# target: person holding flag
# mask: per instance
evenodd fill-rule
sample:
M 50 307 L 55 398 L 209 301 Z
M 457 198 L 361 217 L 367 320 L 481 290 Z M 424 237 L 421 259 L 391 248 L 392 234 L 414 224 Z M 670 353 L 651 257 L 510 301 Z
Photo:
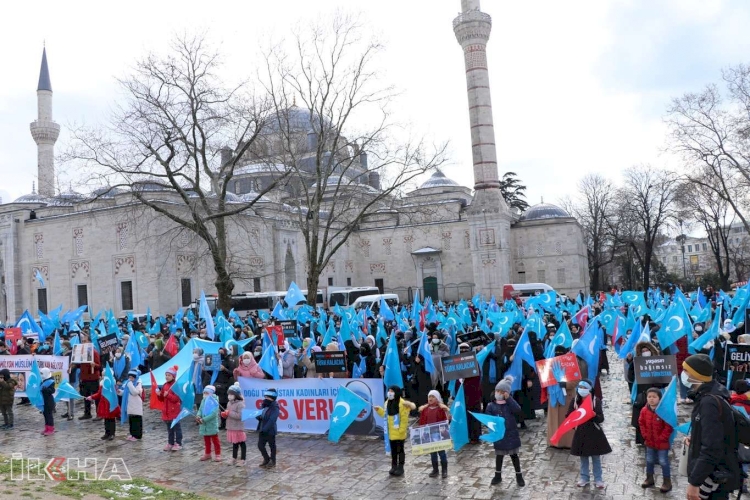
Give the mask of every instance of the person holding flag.
M 277 450 L 276 445 L 277 423 L 280 413 L 280 409 L 277 400 L 278 394 L 275 388 L 265 390 L 263 394 L 264 398 L 262 405 L 262 413 L 257 418 L 259 422 L 257 427 L 258 437 L 258 448 L 265 460 L 258 466 L 262 468 L 274 468 L 276 464 L 276 454 Z M 266 444 L 268 445 L 270 453 L 266 450 Z
M 55 431 L 53 414 L 55 406 L 54 396 L 55 388 L 54 380 L 50 369 L 46 367 L 40 369 L 41 384 L 39 389 L 43 405 L 42 409 L 45 422 L 45 429 L 41 433 L 42 435 L 47 436 L 53 434 Z
M 131 369 L 128 374 L 128 379 L 123 386 L 121 392 L 127 391 L 127 395 L 123 397 L 123 405 L 127 413 L 129 425 L 129 434 L 126 439 L 129 441 L 141 441 L 143 432 L 143 410 L 144 390 L 139 378 L 141 372 L 136 369 Z
M 242 391 L 237 381 L 228 390 L 228 404 L 225 410 L 221 413 L 221 417 L 226 419 L 226 433 L 228 442 L 232 444 L 233 459 L 231 464 L 241 468 L 245 465 L 246 457 L 246 435 L 242 415 L 245 404 L 242 395 Z M 238 461 L 238 450 L 240 454 Z
M 663 482 L 660 488 L 660 493 L 666 493 L 672 490 L 669 457 L 669 451 L 671 447 L 670 437 L 673 431 L 672 426 L 657 415 L 657 408 L 662 398 L 662 391 L 657 388 L 649 388 L 646 394 L 647 406 L 640 412 L 639 421 L 639 427 L 643 436 L 646 449 L 646 480 L 640 485 L 643 489 L 655 486 L 654 471 L 657 460 L 661 467 Z
M 207 461 L 211 460 L 211 455 L 212 443 L 214 451 L 214 462 L 222 462 L 221 447 L 219 437 L 219 400 L 215 393 L 216 391 L 215 387 L 211 385 L 206 385 L 203 390 L 203 397 L 195 419 L 199 426 L 199 434 L 204 438 L 205 452 L 199 461 Z
M 71 365 L 71 370 L 79 369 L 80 389 L 81 395 L 85 398 L 94 394 L 99 390 L 99 380 L 101 376 L 101 365 L 100 356 L 96 349 L 93 350 L 93 363 L 84 363 Z M 89 399 L 84 399 L 84 415 L 78 418 L 84 420 L 92 418 L 91 409 L 91 400 Z M 82 333 L 80 335 L 82 344 L 91 342 L 90 337 Z
M 105 385 L 107 377 L 106 376 L 101 379 L 99 389 L 96 393 L 86 398 L 89 401 L 96 401 L 97 417 L 104 420 L 105 433 L 101 438 L 101 440 L 111 441 L 115 439 L 116 429 L 116 421 L 121 415 L 121 409 L 119 404 L 113 407 L 105 393 Z
M 165 374 L 166 383 L 160 388 L 156 388 L 156 394 L 159 401 L 162 405 L 162 419 L 166 424 L 168 431 L 168 443 L 164 446 L 164 451 L 178 451 L 182 449 L 182 433 L 179 421 L 173 426 L 172 421 L 177 418 L 181 410 L 181 399 L 172 389 L 175 383 L 175 379 L 178 371 L 178 365 L 168 368 Z
M 400 476 L 404 475 L 405 453 L 404 446 L 408 431 L 408 420 L 410 412 L 417 409 L 415 404 L 402 398 L 402 389 L 398 386 L 392 386 L 388 388 L 387 399 L 384 404 L 384 408 L 380 406 L 375 406 L 374 409 L 380 417 L 386 417 L 387 421 L 387 434 L 391 453 L 392 467 L 388 474 L 395 476 Z
M 576 391 L 577 393 L 568 410 L 568 417 L 572 416 L 572 420 L 567 420 L 561 428 L 575 425 L 575 430 L 571 447 L 571 455 L 580 457 L 580 478 L 576 486 L 582 488 L 590 484 L 589 457 L 593 466 L 594 482 L 596 489 L 603 489 L 607 486 L 603 481 L 601 463 L 601 456 L 613 452 L 600 424 L 604 421 L 604 417 L 601 400 L 592 394 L 593 384 L 589 379 L 579 381 Z M 588 415 L 584 412 L 586 399 L 589 398 L 587 403 L 593 415 Z
M 504 456 L 510 455 L 516 475 L 516 482 L 519 487 L 526 486 L 522 474 L 518 455 L 521 445 L 520 435 L 518 430 L 517 417 L 523 413 L 519 404 L 513 399 L 511 395 L 514 378 L 508 375 L 496 384 L 494 396 L 494 400 L 488 404 L 485 413 L 493 416 L 505 418 L 505 432 L 503 438 L 493 443 L 496 457 L 495 464 L 495 474 L 490 485 L 499 485 L 502 481 L 502 467 Z

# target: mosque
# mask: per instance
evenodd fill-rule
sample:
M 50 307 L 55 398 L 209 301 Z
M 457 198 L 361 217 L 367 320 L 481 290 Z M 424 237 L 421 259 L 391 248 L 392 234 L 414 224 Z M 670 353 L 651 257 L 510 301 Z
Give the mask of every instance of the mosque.
M 490 16 L 480 11 L 479 0 L 462 0 L 462 11 L 453 22 L 454 33 L 464 52 L 472 144 L 474 189 L 460 185 L 438 171 L 387 209 L 359 225 L 322 273 L 319 286 L 376 286 L 385 293 L 398 293 L 402 301 L 410 299 L 415 292 L 444 301 L 468 298 L 477 293 L 501 297 L 504 284 L 541 282 L 572 296 L 589 287 L 587 251 L 580 224 L 560 207 L 543 203 L 529 207 L 523 214 L 510 211 L 500 192 L 486 52 L 492 24 Z M 47 311 L 62 304 L 65 311 L 86 304 L 93 311 L 112 308 L 118 316 L 127 312 L 167 314 L 193 302 L 203 289 L 208 294 L 215 293 L 213 267 L 202 242 L 163 217 L 137 217 L 138 205 L 127 190 L 88 193 L 60 192 L 55 186 L 54 147 L 61 128 L 53 119 L 52 86 L 45 48 L 37 87 L 38 115 L 29 127 L 38 150 L 37 183 L 32 192 L 0 207 L 0 321 L 16 321 L 25 309 Z M 290 282 L 306 283 L 306 260 L 304 240 L 282 195 L 270 193 L 249 210 L 231 218 L 229 244 L 245 257 L 234 262 L 235 292 L 285 290 Z M 238 169 L 226 203 L 244 203 L 260 190 L 268 172 L 249 162 Z M 357 188 L 364 192 L 381 189 L 377 172 L 368 171 L 367 152 L 356 148 L 348 153 L 356 159 Z M 296 134 L 308 138 L 309 148 L 316 143 L 308 128 L 312 118 L 307 110 L 294 107 L 287 111 Z M 175 196 L 155 189 L 152 196 Z

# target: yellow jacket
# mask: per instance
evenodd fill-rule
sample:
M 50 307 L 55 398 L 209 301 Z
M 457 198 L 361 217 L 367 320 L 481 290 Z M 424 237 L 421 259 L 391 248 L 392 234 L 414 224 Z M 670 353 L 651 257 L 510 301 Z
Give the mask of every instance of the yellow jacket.
M 416 409 L 416 405 L 413 403 L 401 398 L 399 402 L 399 427 L 394 429 L 394 416 L 387 416 L 388 440 L 405 440 L 407 436 L 408 420 L 410 411 Z M 385 416 L 388 401 L 386 400 L 382 408 L 380 407 L 376 408 L 377 414 L 382 417 Z

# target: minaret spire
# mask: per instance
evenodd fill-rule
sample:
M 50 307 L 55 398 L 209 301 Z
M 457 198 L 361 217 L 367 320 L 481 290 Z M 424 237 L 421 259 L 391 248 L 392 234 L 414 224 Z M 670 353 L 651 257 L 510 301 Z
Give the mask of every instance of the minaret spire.
M 60 126 L 52 120 L 52 99 L 53 95 L 45 47 L 43 51 L 37 91 L 38 107 L 38 118 L 30 124 L 30 130 L 38 149 L 38 168 L 37 172 L 38 190 L 40 195 L 51 197 L 55 195 L 54 184 L 55 175 L 54 158 L 54 145 L 60 133 Z

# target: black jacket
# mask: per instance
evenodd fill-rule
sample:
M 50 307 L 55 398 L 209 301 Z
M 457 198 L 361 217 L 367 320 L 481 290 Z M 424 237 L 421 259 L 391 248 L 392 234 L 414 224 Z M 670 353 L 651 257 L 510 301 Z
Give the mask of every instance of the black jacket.
M 694 486 L 700 486 L 706 478 L 713 474 L 715 478 L 722 476 L 727 477 L 727 483 L 721 488 L 725 491 L 732 491 L 739 488 L 741 471 L 737 454 L 738 443 L 730 406 L 729 405 L 729 391 L 715 380 L 701 385 L 696 392 L 695 403 L 691 416 L 691 438 L 688 456 L 688 482 Z
M 601 425 L 604 421 L 604 417 L 601 402 L 598 398 L 592 396 L 593 409 L 595 413 L 594 417 L 581 425 L 575 428 L 570 451 L 570 455 L 582 457 L 599 456 L 611 453 L 612 451 Z M 567 412 L 566 417 L 579 407 L 583 400 L 578 394 L 571 401 Z

